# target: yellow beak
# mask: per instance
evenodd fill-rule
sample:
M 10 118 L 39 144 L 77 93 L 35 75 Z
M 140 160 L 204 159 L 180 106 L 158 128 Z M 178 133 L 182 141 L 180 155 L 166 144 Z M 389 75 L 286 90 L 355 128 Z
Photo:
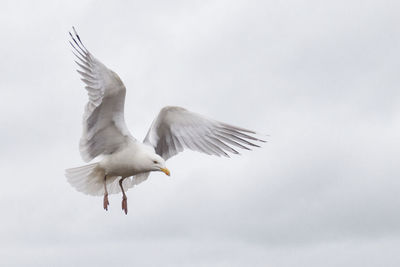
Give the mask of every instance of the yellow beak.
M 166 168 L 161 168 L 159 169 L 167 175 L 170 176 L 170 171 Z

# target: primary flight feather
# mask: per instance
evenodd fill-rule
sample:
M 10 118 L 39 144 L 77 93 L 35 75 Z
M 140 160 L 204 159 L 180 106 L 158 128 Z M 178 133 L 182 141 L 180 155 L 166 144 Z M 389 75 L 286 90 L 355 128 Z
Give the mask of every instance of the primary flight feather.
M 86 105 L 83 117 L 83 131 L 79 146 L 81 155 L 84 161 L 88 162 L 101 155 L 101 161 L 76 168 L 66 169 L 66 176 L 70 184 L 81 192 L 92 195 L 103 195 L 103 206 L 106 211 L 109 205 L 108 194 L 123 192 L 122 208 L 127 214 L 127 199 L 125 191 L 129 188 L 146 180 L 151 171 L 161 171 L 168 175 L 171 175 L 164 162 L 182 151 L 188 149 L 212 155 L 229 157 L 229 153 L 240 154 L 236 149 L 247 149 L 251 146 L 258 147 L 257 142 L 266 142 L 255 137 L 256 132 L 217 121 L 189 111 L 181 107 L 168 106 L 163 108 L 153 122 L 143 142 L 136 140 L 129 131 L 124 121 L 124 108 L 126 89 L 123 83 L 117 74 L 109 69 L 92 55 L 83 44 L 79 36 L 73 27 L 73 33 L 69 33 L 71 38 L 70 43 L 76 58 L 76 62 L 79 67 L 78 71 L 87 91 L 89 100 Z

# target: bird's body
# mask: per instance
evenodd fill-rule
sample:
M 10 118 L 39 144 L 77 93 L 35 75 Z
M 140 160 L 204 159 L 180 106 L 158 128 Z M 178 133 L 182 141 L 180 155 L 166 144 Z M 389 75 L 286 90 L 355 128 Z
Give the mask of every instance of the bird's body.
M 137 141 L 128 142 L 126 146 L 122 149 L 110 155 L 105 155 L 99 163 L 99 167 L 105 170 L 108 175 L 113 176 L 130 177 L 142 173 L 152 171 L 147 161 L 148 157 L 147 155 L 151 155 L 155 154 L 154 148 Z
M 81 192 L 92 195 L 104 195 L 104 209 L 108 208 L 108 194 L 122 192 L 123 196 L 122 207 L 127 214 L 127 204 L 125 190 L 146 180 L 151 171 L 161 171 L 170 176 L 169 170 L 165 166 L 165 161 L 185 149 L 189 149 L 212 155 L 229 157 L 228 153 L 239 154 L 233 147 L 249 150 L 248 146 L 259 146 L 252 142 L 265 142 L 251 135 L 256 133 L 249 130 L 213 120 L 179 107 L 168 106 L 163 108 L 153 122 L 143 142 L 139 141 L 132 136 L 127 127 L 124 120 L 124 109 L 126 89 L 118 75 L 95 58 L 85 47 L 74 30 L 74 35 L 70 34 L 72 40 L 71 44 L 77 54 L 79 70 L 88 92 L 89 101 L 86 106 L 83 118 L 83 132 L 80 142 L 80 150 L 82 158 L 87 162 L 101 156 L 100 161 L 84 166 L 66 170 L 66 175 L 71 185 Z

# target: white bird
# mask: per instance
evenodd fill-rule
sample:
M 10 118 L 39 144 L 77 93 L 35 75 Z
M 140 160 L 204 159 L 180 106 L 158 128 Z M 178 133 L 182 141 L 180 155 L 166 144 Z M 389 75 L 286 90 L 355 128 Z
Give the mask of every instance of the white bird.
M 260 147 L 254 142 L 266 142 L 253 136 L 256 132 L 213 120 L 179 107 L 168 106 L 163 108 L 153 122 L 143 142 L 139 141 L 132 136 L 127 127 L 124 120 L 124 107 L 126 88 L 117 74 L 109 69 L 92 55 L 83 44 L 79 36 L 73 27 L 73 34 L 69 33 L 71 38 L 70 43 L 77 59 L 76 63 L 79 67 L 78 72 L 82 77 L 89 99 L 83 115 L 83 131 L 80 141 L 80 152 L 84 161 L 88 162 L 101 155 L 100 161 L 80 167 L 67 169 L 66 174 L 69 183 L 79 191 L 91 195 L 103 195 L 103 207 L 106 211 L 109 205 L 108 194 L 123 192 L 122 209 L 127 215 L 127 198 L 124 191 L 146 180 L 152 171 L 160 171 L 169 176 L 170 172 L 165 165 L 166 160 L 186 149 L 202 152 L 211 155 L 224 156 L 229 157 L 228 153 L 239 154 L 234 148 L 238 148 L 250 150 L 249 146 Z

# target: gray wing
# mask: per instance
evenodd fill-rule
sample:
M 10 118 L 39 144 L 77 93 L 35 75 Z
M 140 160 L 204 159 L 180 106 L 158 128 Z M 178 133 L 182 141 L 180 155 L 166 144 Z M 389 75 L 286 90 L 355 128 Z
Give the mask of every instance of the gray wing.
M 213 120 L 192 112 L 180 107 L 164 107 L 153 122 L 143 142 L 154 147 L 156 152 L 166 160 L 177 154 L 185 149 L 189 149 L 211 155 L 224 156 L 229 157 L 228 153 L 239 154 L 236 148 L 249 150 L 251 146 L 256 147 L 260 147 L 255 143 L 264 141 L 253 136 L 256 133 L 252 131 Z
M 127 128 L 124 119 L 124 105 L 126 90 L 124 85 L 119 77 L 116 73 L 109 69 L 93 56 L 85 47 L 74 29 L 73 30 L 74 34 L 69 33 L 72 39 L 70 43 L 74 50 L 74 53 L 78 60 L 76 62 L 80 69 L 77 70 L 81 76 L 81 80 L 86 84 L 85 88 L 88 94 L 89 100 L 86 105 L 83 117 L 83 131 L 80 142 L 80 152 L 83 160 L 87 162 L 99 155 L 104 154 L 111 154 L 120 148 L 130 139 L 134 139 Z

